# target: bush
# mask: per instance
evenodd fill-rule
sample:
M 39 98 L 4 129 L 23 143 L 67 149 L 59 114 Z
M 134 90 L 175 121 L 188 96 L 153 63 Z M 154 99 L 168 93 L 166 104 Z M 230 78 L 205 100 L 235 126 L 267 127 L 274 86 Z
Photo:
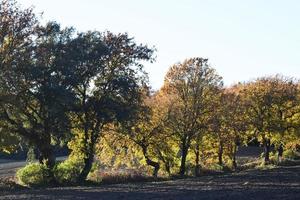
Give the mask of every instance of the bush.
M 23 185 L 32 186 L 39 186 L 49 184 L 50 180 L 49 175 L 49 170 L 45 165 L 37 163 L 32 163 L 25 166 L 25 167 L 18 170 L 16 175 L 17 175 L 18 182 Z
M 289 159 L 297 160 L 300 159 L 300 153 L 296 151 L 291 149 L 292 150 L 287 150 L 283 152 L 283 157 Z
M 54 169 L 54 175 L 56 179 L 60 184 L 75 183 L 76 183 L 79 176 L 82 168 L 83 168 L 83 163 L 73 159 L 67 159 L 67 160 L 57 164 Z

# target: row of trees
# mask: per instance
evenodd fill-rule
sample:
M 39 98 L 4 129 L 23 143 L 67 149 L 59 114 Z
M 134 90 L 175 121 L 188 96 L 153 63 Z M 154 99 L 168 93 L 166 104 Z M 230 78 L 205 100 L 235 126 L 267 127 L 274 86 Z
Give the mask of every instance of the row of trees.
M 117 162 L 111 164 L 111 160 L 115 160 L 115 155 L 121 152 L 142 155 L 140 159 L 153 168 L 153 175 L 156 176 L 160 166 L 164 164 L 164 171 L 170 174 L 174 172 L 184 176 L 187 166 L 193 166 L 195 175 L 199 175 L 201 167 L 207 163 L 216 163 L 221 166 L 228 165 L 236 169 L 237 165 L 236 155 L 238 146 L 245 145 L 256 139 L 264 148 L 264 163 L 270 162 L 271 149 L 277 150 L 280 158 L 286 145 L 295 148 L 299 142 L 300 114 L 299 85 L 295 80 L 277 75 L 278 76 L 260 78 L 247 83 L 242 83 L 229 87 L 223 87 L 222 78 L 208 64 L 208 59 L 193 58 L 172 66 L 166 76 L 163 87 L 158 91 L 144 97 L 144 106 L 149 108 L 139 114 L 139 119 L 126 129 L 115 128 L 114 134 L 119 137 L 111 137 L 112 132 L 108 130 L 107 135 L 99 145 L 101 150 L 99 154 L 100 160 L 104 160 L 103 150 L 111 154 L 105 153 L 105 157 L 112 155 L 107 161 L 109 166 L 119 166 Z M 128 145 L 134 150 L 128 152 Z M 121 144 L 116 146 L 116 141 Z M 121 158 L 125 155 L 119 154 Z
M 159 91 L 151 92 L 143 66 L 144 61 L 153 62 L 155 49 L 142 44 L 138 45 L 126 34 L 114 34 L 110 32 L 88 32 L 76 33 L 73 28 L 61 28 L 59 24 L 52 22 L 42 26 L 31 9 L 21 10 L 14 0 L 3 0 L 0 5 L 0 147 L 1 151 L 13 151 L 21 142 L 38 150 L 39 162 L 45 164 L 51 173 L 55 165 L 54 149 L 67 144 L 72 151 L 70 157 L 79 161 L 82 165 L 77 181 L 85 180 L 91 169 L 96 154 L 102 164 L 114 167 L 130 163 L 139 166 L 147 165 L 153 168 L 153 175 L 157 176 L 160 169 L 169 174 L 173 173 L 186 174 L 187 167 L 193 165 L 197 176 L 203 164 L 216 162 L 221 166 L 230 163 L 233 167 L 237 167 L 236 154 L 238 145 L 247 143 L 254 138 L 258 139 L 265 149 L 264 158 L 268 163 L 271 146 L 278 148 L 281 156 L 283 147 L 290 144 L 296 144 L 299 139 L 299 85 L 294 80 L 278 76 L 258 79 L 248 83 L 239 84 L 225 89 L 221 78 L 213 68 L 209 66 L 207 58 L 192 58 L 171 67 L 166 75 L 163 87 Z

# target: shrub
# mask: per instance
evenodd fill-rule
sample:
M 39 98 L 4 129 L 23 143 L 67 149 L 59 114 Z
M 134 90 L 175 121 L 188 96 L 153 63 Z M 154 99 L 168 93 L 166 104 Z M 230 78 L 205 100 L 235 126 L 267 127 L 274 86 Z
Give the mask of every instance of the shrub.
M 18 170 L 16 175 L 17 175 L 18 182 L 23 185 L 32 186 L 39 186 L 49 184 L 50 180 L 49 175 L 49 170 L 45 165 L 37 163 L 32 163 L 25 166 L 25 167 Z
M 283 157 L 289 159 L 297 160 L 300 159 L 300 153 L 294 150 L 290 149 L 283 152 Z
M 82 162 L 70 158 L 66 160 L 57 164 L 54 169 L 54 175 L 57 181 L 61 184 L 71 183 L 75 183 L 76 182 L 78 178 L 80 173 L 83 166 Z

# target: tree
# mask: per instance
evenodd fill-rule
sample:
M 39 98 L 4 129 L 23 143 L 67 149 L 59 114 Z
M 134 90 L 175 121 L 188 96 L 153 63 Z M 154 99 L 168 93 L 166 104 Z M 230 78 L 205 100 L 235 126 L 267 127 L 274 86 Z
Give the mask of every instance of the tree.
M 245 85 L 241 93 L 244 99 L 247 108 L 246 112 L 250 130 L 259 140 L 262 144 L 264 148 L 264 160 L 267 164 L 270 160 L 269 156 L 272 143 L 272 140 L 277 133 L 283 134 L 288 132 L 293 127 L 290 120 L 298 111 L 294 109 L 297 104 L 297 85 L 293 83 L 293 80 L 284 78 L 282 77 L 277 76 L 273 77 L 269 77 L 257 79 L 255 82 L 251 82 Z
M 95 145 L 102 133 L 105 126 L 112 123 L 122 123 L 135 116 L 136 112 L 141 100 L 141 90 L 146 83 L 146 78 L 141 61 L 153 61 L 153 50 L 144 45 L 138 45 L 126 34 L 115 34 L 108 32 L 101 34 L 97 32 L 90 32 L 86 34 L 80 34 L 78 38 L 74 40 L 70 47 L 74 51 L 73 58 L 78 77 L 82 77 L 82 82 L 74 89 L 79 99 L 76 112 L 74 112 L 74 127 L 80 131 L 78 133 L 83 135 L 81 144 L 73 143 L 73 146 L 80 145 L 78 152 L 73 153 L 81 153 L 84 161 L 84 166 L 78 179 L 79 182 L 85 180 L 92 167 L 95 151 Z M 103 44 L 106 49 L 106 53 L 102 57 L 103 48 Z
M 216 74 L 215 70 L 208 65 L 208 60 L 201 58 L 193 58 L 184 61 L 183 63 L 176 64 L 171 67 L 166 75 L 163 90 L 166 95 L 171 95 L 173 102 L 173 108 L 170 114 L 170 126 L 175 137 L 179 142 L 181 153 L 181 161 L 179 175 L 184 176 L 186 169 L 186 160 L 191 143 L 192 140 L 196 135 L 205 125 L 201 119 L 201 117 L 210 111 L 207 108 L 210 102 L 209 95 L 213 90 L 222 86 L 222 80 L 220 76 Z
M 170 173 L 170 161 L 165 157 L 163 152 L 165 152 L 168 150 L 168 146 L 165 142 L 168 137 L 166 133 L 166 128 L 165 124 L 168 119 L 168 112 L 167 107 L 162 107 L 165 105 L 164 98 L 158 93 L 151 96 L 146 95 L 144 98 L 144 102 L 136 119 L 126 125 L 126 126 L 121 133 L 128 137 L 132 142 L 140 148 L 144 157 L 146 161 L 147 165 L 153 167 L 153 176 L 157 177 L 160 166 L 159 159 L 163 162 L 168 173 Z
M 215 133 L 216 139 L 218 142 L 218 164 L 223 166 L 223 158 L 224 154 L 228 156 L 231 161 L 234 168 L 238 167 L 237 166 L 236 160 L 237 146 L 245 141 L 247 135 L 245 134 L 247 126 L 245 116 L 244 117 L 245 108 L 239 93 L 242 86 L 236 85 L 229 88 L 226 88 L 220 91 L 219 97 L 214 106 L 214 111 L 211 118 L 212 132 Z
M 10 132 L 18 134 L 27 140 L 30 146 L 35 146 L 39 152 L 39 161 L 47 165 L 50 170 L 55 166 L 55 157 L 53 148 L 53 144 L 59 142 L 69 132 L 70 124 L 68 114 L 76 97 L 71 89 L 74 82 L 72 75 L 73 71 L 69 63 L 64 60 L 64 56 L 67 50 L 65 45 L 71 40 L 73 30 L 69 28 L 62 30 L 57 23 L 49 23 L 45 26 L 36 26 L 34 31 L 35 39 L 28 48 L 28 52 L 22 49 L 22 58 L 19 62 L 13 63 L 5 70 L 5 76 L 1 77 L 3 84 L 1 103 L 2 111 L 2 119 L 9 123 Z

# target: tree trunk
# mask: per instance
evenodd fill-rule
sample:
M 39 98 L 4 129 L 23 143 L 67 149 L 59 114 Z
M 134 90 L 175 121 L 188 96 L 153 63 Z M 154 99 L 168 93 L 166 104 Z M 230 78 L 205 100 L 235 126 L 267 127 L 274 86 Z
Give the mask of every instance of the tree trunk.
M 39 158 L 39 162 L 42 164 L 46 165 L 49 170 L 48 173 L 49 173 L 48 178 L 50 182 L 50 184 L 55 184 L 57 183 L 53 172 L 53 169 L 55 165 L 56 159 L 53 149 L 51 145 L 52 144 L 46 144 L 44 143 L 43 145 L 39 146 L 39 153 L 40 151 Z
M 171 169 L 170 164 L 167 160 L 165 163 L 165 169 L 167 172 L 170 177 L 171 175 Z
M 196 177 L 200 176 L 200 167 L 201 169 L 200 164 L 200 152 L 198 144 L 195 151 L 195 175 Z
M 270 161 L 269 154 L 270 156 L 270 139 L 266 139 L 266 137 L 263 142 L 264 148 L 264 160 L 265 164 L 268 164 Z
M 182 150 L 181 161 L 179 174 L 180 176 L 184 176 L 186 171 L 186 159 L 188 151 L 188 148 L 186 144 L 184 143 L 182 143 Z
M 148 150 L 148 147 L 146 146 L 142 146 L 143 154 L 146 160 L 147 165 L 152 166 L 154 168 L 153 171 L 153 177 L 157 177 L 158 176 L 158 172 L 160 168 L 160 167 L 159 163 L 154 161 L 149 158 L 147 150 Z
M 159 158 L 164 164 L 165 169 L 169 176 L 171 175 L 171 169 L 170 160 L 169 162 L 168 158 L 164 158 L 163 154 L 162 153 L 158 148 L 157 150 L 156 148 L 157 152 Z
M 91 139 L 90 144 L 86 144 L 84 153 L 86 154 L 84 158 L 84 166 L 78 178 L 78 182 L 84 182 L 86 179 L 92 167 L 92 166 L 94 159 L 94 151 L 96 139 L 96 138 L 94 134 L 96 133 L 91 133 Z M 87 143 L 87 140 L 86 141 Z
M 46 165 L 50 170 L 51 172 L 53 168 L 54 168 L 56 160 L 53 149 L 51 145 L 51 141 L 50 134 L 44 134 L 46 135 L 42 137 L 44 138 L 37 138 L 36 141 L 36 145 L 38 149 L 39 153 L 39 157 L 38 158 L 40 163 Z
M 220 139 L 218 151 L 218 164 L 221 166 L 223 166 L 223 158 L 222 160 L 223 156 L 223 143 Z
M 86 179 L 90 171 L 91 171 L 94 158 L 94 152 L 95 151 L 91 150 L 90 151 L 84 160 L 84 166 L 78 178 L 78 182 L 84 182 Z
M 100 135 L 100 121 L 97 121 L 96 125 L 95 126 L 91 132 L 89 137 L 89 129 L 86 123 L 85 126 L 85 131 L 84 129 L 85 136 L 84 143 L 85 141 L 83 153 L 85 154 L 84 162 L 84 166 L 78 178 L 78 182 L 82 182 L 85 181 L 88 175 L 92 168 L 92 165 L 94 160 L 95 148 L 95 144 L 98 139 Z
M 284 151 L 283 146 L 281 143 L 277 150 L 278 152 L 278 158 L 277 159 L 279 164 L 282 160 L 283 152 Z
M 237 146 L 235 143 L 233 149 L 232 162 L 234 170 L 238 169 L 237 168 L 236 155 L 237 150 Z
M 155 169 L 153 169 L 153 175 L 152 173 L 153 177 L 157 177 L 158 176 L 158 172 L 160 168 L 160 167 L 159 163 L 152 160 L 148 158 L 146 158 L 146 161 L 147 165 L 151 166 Z
M 51 145 L 44 145 L 44 146 L 40 148 L 39 162 L 42 164 L 45 164 L 51 171 L 54 168 L 56 159 L 52 148 Z

